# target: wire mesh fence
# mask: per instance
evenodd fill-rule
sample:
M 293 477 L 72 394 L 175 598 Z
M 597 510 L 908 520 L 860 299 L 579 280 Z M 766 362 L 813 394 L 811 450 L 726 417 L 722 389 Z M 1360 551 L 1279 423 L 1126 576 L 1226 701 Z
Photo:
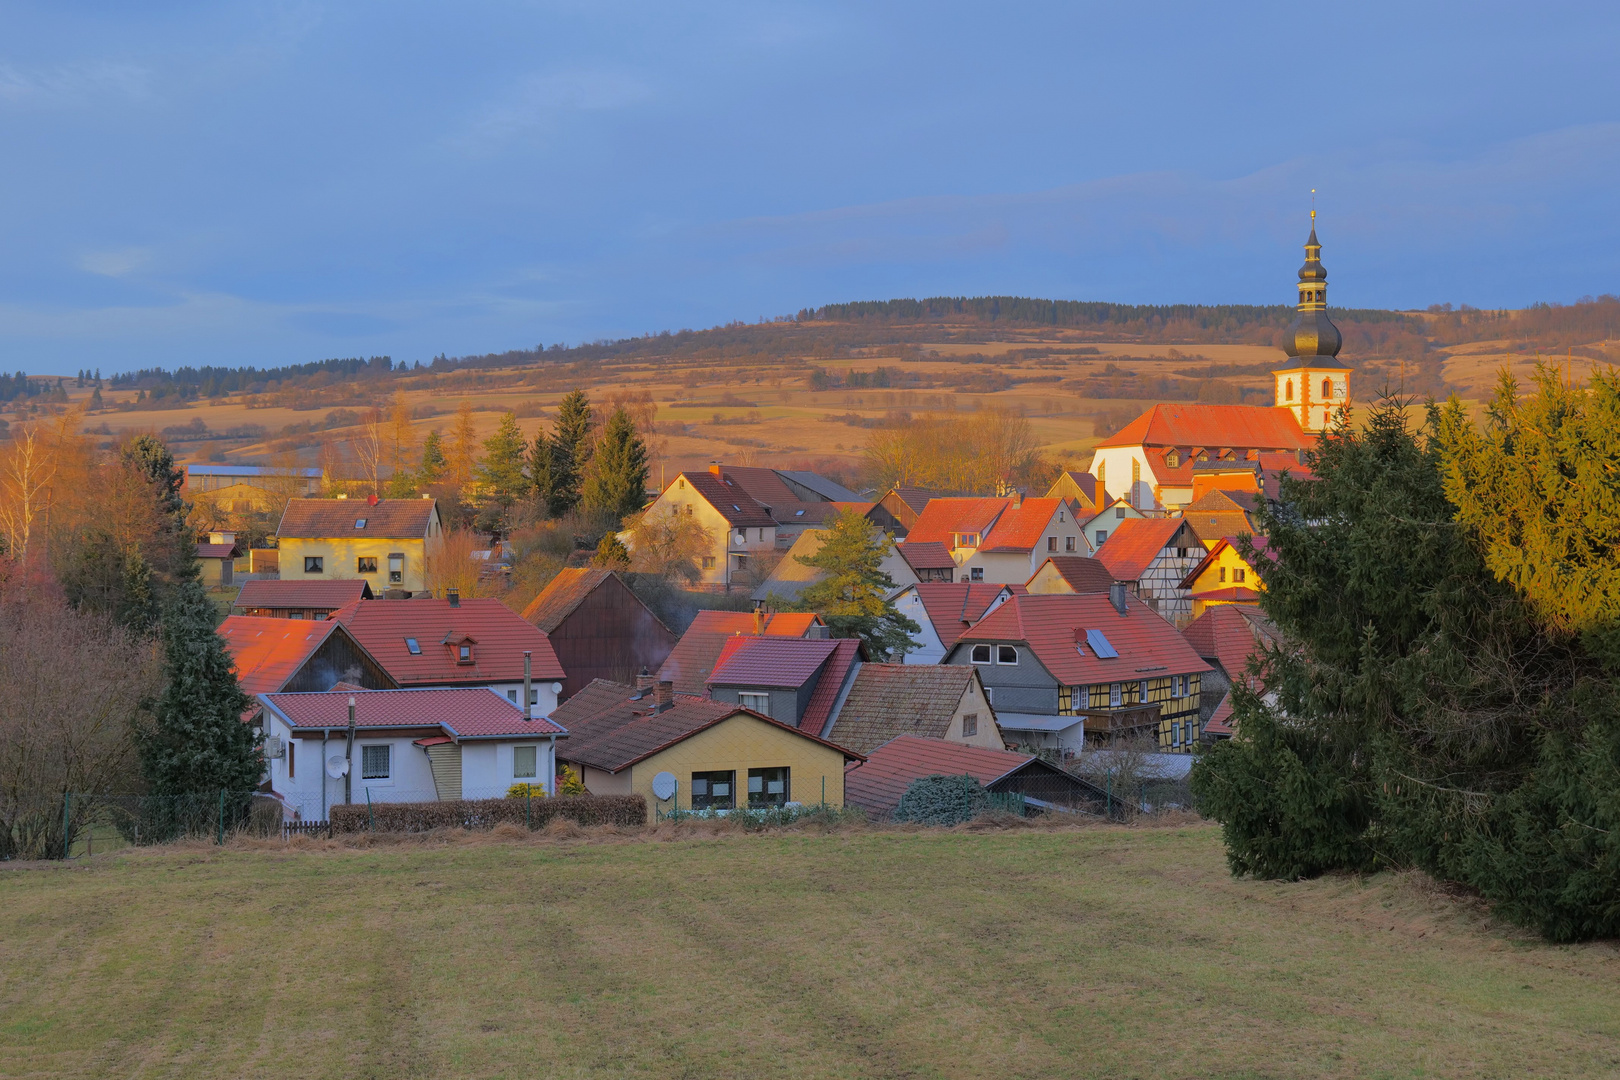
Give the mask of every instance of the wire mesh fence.
M 171 795 L 119 795 L 65 792 L 53 808 L 43 803 L 28 814 L 15 816 L 7 829 L 10 848 L 5 854 L 13 858 L 68 858 L 131 847 L 201 838 L 222 844 L 228 836 L 244 834 L 267 836 L 278 835 L 286 816 L 282 802 L 266 793 L 220 791 Z

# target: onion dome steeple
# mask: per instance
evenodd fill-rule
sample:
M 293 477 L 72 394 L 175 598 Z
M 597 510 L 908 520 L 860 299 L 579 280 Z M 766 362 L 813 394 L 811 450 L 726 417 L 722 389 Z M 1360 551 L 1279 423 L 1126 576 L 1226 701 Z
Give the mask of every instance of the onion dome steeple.
M 1326 314 L 1326 271 L 1320 260 L 1321 247 L 1314 229 L 1316 213 L 1314 208 L 1311 212 L 1311 232 L 1305 245 L 1306 261 L 1299 271 L 1297 315 L 1288 329 L 1284 349 L 1287 354 L 1307 364 L 1312 357 L 1335 358 L 1342 347 L 1342 334 Z

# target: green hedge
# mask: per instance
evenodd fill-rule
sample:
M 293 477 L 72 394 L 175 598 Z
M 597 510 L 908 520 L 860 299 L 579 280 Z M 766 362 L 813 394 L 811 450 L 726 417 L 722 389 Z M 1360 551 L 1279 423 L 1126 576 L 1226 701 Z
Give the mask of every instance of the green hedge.
M 505 822 L 540 829 L 554 819 L 566 819 L 583 826 L 596 825 L 643 826 L 647 823 L 647 803 L 641 795 L 609 796 L 584 795 L 555 798 L 506 798 L 410 803 L 384 803 L 339 805 L 331 808 L 330 819 L 333 833 L 376 832 L 422 832 L 444 828 L 488 829 Z

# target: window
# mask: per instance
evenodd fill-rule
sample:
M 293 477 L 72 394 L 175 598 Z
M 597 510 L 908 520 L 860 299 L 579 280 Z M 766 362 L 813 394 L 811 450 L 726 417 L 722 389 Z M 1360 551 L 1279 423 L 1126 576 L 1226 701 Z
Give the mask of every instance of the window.
M 403 582 L 404 559 L 404 553 L 389 553 L 388 558 L 388 580 L 390 584 L 399 584 Z
M 705 570 L 712 570 L 715 566 L 715 558 L 712 556 L 703 556 L 701 559 L 701 568 Z
M 1116 507 L 1114 513 L 1115 518 L 1118 520 L 1123 520 L 1126 516 L 1126 511 L 1124 507 Z
M 1109 689 L 1109 703 L 1110 707 L 1120 707 L 1123 701 L 1122 686 L 1120 683 L 1111 683 Z
M 516 704 L 517 702 L 517 690 L 513 689 L 508 689 L 507 694 L 508 698 L 511 703 Z
M 409 654 L 414 656 L 421 655 L 421 649 L 418 640 L 413 637 L 408 637 L 404 639 Z
M 736 567 L 738 571 L 746 571 L 749 565 L 749 555 L 739 553 L 736 556 Z
M 368 518 L 360 518 L 355 520 L 355 529 L 364 529 L 366 526 Z
M 1180 457 L 1177 450 L 1173 449 L 1166 453 L 1164 460 L 1167 467 L 1174 469 L 1179 467 L 1180 461 Z
M 296 761 L 296 744 L 293 740 L 289 739 L 287 743 L 287 774 L 290 779 L 295 777 L 296 773 L 295 765 Z
M 537 777 L 538 750 L 537 746 L 514 746 L 513 751 L 513 778 L 533 778 Z
M 457 655 L 458 663 L 472 663 L 472 648 L 470 644 L 464 643 L 457 646 Z
M 975 713 L 964 715 L 962 721 L 962 737 L 968 737 L 976 736 L 978 724 L 978 715 Z
M 1181 745 L 1181 734 L 1182 726 L 1179 721 L 1171 723 L 1171 739 L 1172 745 L 1177 746 Z
M 687 504 L 684 508 L 685 516 L 692 516 L 694 512 L 692 504 Z
M 1184 547 L 1179 547 L 1176 549 L 1178 558 L 1186 558 L 1188 549 Z
M 753 808 L 778 807 L 785 805 L 789 800 L 789 770 L 786 766 L 775 768 L 751 769 L 748 772 L 748 807 Z
M 1331 381 L 1328 379 L 1324 379 L 1322 385 L 1322 396 L 1325 400 L 1331 397 L 1332 390 Z
M 1096 538 L 1096 542 L 1099 547 L 1107 540 L 1108 534 L 1108 530 L 1100 530 L 1095 534 Z
M 1058 515 L 1058 519 L 1060 523 L 1066 522 L 1066 511 L 1060 510 Z
M 376 557 L 357 557 L 357 573 L 368 574 L 373 574 L 377 572 L 378 565 Z
M 306 556 L 304 559 L 304 573 L 322 573 L 324 568 L 324 561 L 323 557 L 313 556 Z
M 1233 575 L 1234 582 L 1242 582 L 1246 581 L 1246 568 L 1234 568 Z
M 982 582 L 984 579 L 984 570 L 980 567 L 972 567 L 970 570 L 970 582 Z
M 1072 553 L 1077 550 L 1076 538 L 1072 536 L 1065 537 L 1064 544 L 1064 548 L 1065 552 Z
M 1057 545 L 1057 536 L 1049 536 L 1047 539 L 1047 552 L 1055 552 L 1058 550 Z
M 1149 693 L 1149 688 L 1147 680 L 1141 680 L 1138 686 L 1138 693 L 1137 702 L 1144 703 L 1148 701 Z
M 362 779 L 390 779 L 391 747 L 387 745 L 368 745 L 362 747 Z
M 971 653 L 971 661 L 974 663 L 982 663 L 987 664 L 991 663 L 991 645 L 973 645 Z
M 731 809 L 735 807 L 735 771 L 730 771 L 693 772 L 691 782 L 691 808 L 695 810 L 708 809 Z
M 1293 401 L 1293 384 L 1291 379 L 1287 379 L 1284 385 L 1284 401 Z
M 770 693 L 739 693 L 739 703 L 742 707 L 766 716 L 770 716 Z
M 1218 569 L 1218 580 L 1224 583 L 1227 579 L 1227 568 L 1223 566 Z
M 760 543 L 764 541 L 764 528 L 760 528 L 756 530 L 758 534 L 757 539 Z
M 1018 653 L 1016 647 L 1007 645 L 1001 645 L 997 647 L 997 663 L 1005 665 L 1016 665 L 1018 662 Z

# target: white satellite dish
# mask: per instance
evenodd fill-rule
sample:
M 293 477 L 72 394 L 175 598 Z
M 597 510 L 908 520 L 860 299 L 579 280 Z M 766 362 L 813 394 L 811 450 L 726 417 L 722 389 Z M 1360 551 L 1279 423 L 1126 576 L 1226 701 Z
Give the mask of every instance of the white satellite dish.
M 674 774 L 664 771 L 655 775 L 652 781 L 652 790 L 656 798 L 662 801 L 666 801 L 672 798 L 676 792 L 678 781 Z
M 343 778 L 349 771 L 349 761 L 344 757 L 337 754 L 328 758 L 326 762 L 326 772 L 333 779 Z

